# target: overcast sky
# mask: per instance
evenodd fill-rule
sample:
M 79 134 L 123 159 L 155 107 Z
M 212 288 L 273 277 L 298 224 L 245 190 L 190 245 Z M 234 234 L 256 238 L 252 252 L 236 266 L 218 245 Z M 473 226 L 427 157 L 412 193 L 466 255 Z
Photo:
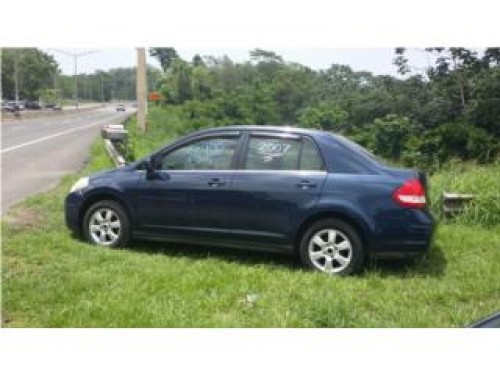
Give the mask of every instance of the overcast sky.
M 394 57 L 394 48 L 314 48 L 308 49 L 302 48 L 298 49 L 286 48 L 264 48 L 273 51 L 282 56 L 285 61 L 297 62 L 315 69 L 325 69 L 334 64 L 345 64 L 350 66 L 355 70 L 366 70 L 378 74 L 397 75 L 396 67 L 391 63 Z M 75 53 L 97 50 L 97 52 L 78 58 L 78 72 L 90 73 L 98 69 L 107 70 L 111 68 L 136 66 L 136 51 L 132 48 L 115 48 L 81 49 L 59 48 L 59 50 Z M 233 61 L 241 62 L 249 59 L 249 52 L 254 47 L 246 48 L 204 48 L 175 48 L 184 60 L 191 60 L 194 54 L 219 56 L 228 55 Z M 74 58 L 51 49 L 43 49 L 55 57 L 59 64 L 63 74 L 73 75 L 74 71 Z M 407 54 L 411 65 L 424 69 L 433 57 L 419 49 L 408 49 Z M 148 63 L 159 67 L 158 61 L 148 56 Z

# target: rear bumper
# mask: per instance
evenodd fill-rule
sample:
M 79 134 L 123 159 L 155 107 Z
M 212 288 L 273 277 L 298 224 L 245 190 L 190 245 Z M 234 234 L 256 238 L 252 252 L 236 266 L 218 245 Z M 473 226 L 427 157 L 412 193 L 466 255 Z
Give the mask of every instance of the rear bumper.
M 410 220 L 402 220 L 398 222 L 394 222 L 384 227 L 376 242 L 376 246 L 372 247 L 371 256 L 378 259 L 397 258 L 414 258 L 422 255 L 428 252 L 432 244 L 435 231 L 435 221 L 428 211 L 419 211 L 414 213 Z

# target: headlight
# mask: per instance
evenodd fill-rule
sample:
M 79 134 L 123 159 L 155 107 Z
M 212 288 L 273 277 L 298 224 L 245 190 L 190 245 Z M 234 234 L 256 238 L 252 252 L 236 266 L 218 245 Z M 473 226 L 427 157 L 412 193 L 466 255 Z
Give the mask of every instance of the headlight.
M 89 179 L 88 177 L 85 177 L 81 178 L 74 184 L 70 190 L 70 193 L 81 190 L 87 187 L 88 185 Z

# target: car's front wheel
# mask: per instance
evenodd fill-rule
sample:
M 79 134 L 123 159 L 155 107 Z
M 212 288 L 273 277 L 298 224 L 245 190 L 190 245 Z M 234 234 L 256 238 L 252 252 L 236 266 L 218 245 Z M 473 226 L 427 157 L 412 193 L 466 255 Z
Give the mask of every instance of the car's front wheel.
M 361 240 L 355 229 L 350 225 L 338 219 L 325 219 L 317 222 L 310 226 L 303 236 L 300 245 L 300 254 L 302 261 L 306 266 L 315 270 L 330 274 L 339 275 L 348 275 L 358 272 L 362 267 L 364 258 L 363 245 Z
M 125 245 L 128 241 L 130 237 L 130 225 L 128 216 L 122 205 L 114 201 L 107 200 L 94 203 L 86 212 L 83 224 L 83 231 L 87 240 L 91 243 L 102 246 L 111 247 L 116 247 Z

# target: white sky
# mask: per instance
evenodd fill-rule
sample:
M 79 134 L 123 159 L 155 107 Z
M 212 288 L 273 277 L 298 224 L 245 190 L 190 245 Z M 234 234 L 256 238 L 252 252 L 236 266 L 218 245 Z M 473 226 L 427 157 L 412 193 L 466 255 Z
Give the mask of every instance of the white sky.
M 317 70 L 327 68 L 333 64 L 343 64 L 351 66 L 355 70 L 366 70 L 378 74 L 397 75 L 396 67 L 391 63 L 394 57 L 394 48 L 265 48 L 273 51 L 280 55 L 287 61 L 297 62 Z M 98 69 L 107 70 L 111 68 L 136 66 L 136 51 L 132 48 L 91 48 L 85 49 L 55 48 L 72 53 L 79 53 L 93 50 L 98 51 L 78 58 L 78 72 L 90 73 Z M 174 47 L 183 59 L 190 60 L 197 53 L 202 56 L 207 55 L 220 56 L 227 55 L 234 61 L 241 62 L 249 59 L 249 51 L 256 47 L 242 48 L 226 48 L 216 47 L 212 48 L 204 47 L 198 48 Z M 52 54 L 58 62 L 63 73 L 71 76 L 74 72 L 74 59 L 53 49 L 43 49 L 48 53 Z M 407 49 L 407 55 L 410 59 L 410 64 L 418 67 L 425 68 L 431 56 L 419 49 Z M 157 60 L 148 56 L 148 64 L 159 67 Z

